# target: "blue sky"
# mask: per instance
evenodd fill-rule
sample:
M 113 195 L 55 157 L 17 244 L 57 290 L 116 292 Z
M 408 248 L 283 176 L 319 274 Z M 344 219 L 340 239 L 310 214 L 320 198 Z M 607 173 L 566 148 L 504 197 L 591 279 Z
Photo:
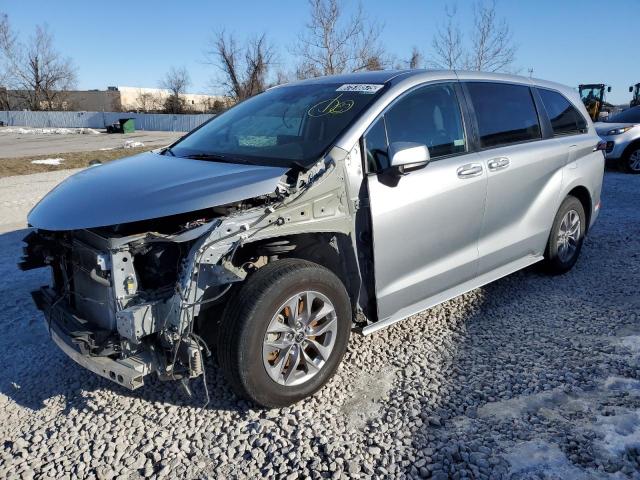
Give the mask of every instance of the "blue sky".
M 204 61 L 204 52 L 213 32 L 223 28 L 241 38 L 265 32 L 278 49 L 281 63 L 286 67 L 292 60 L 288 51 L 295 43 L 307 19 L 308 8 L 305 0 L 163 1 L 143 0 L 124 2 L 13 0 L 0 0 L 0 10 L 8 14 L 13 26 L 23 34 L 30 35 L 36 24 L 47 23 L 55 35 L 57 49 L 73 58 L 78 70 L 80 89 L 103 88 L 110 85 L 146 86 L 155 87 L 170 66 L 185 66 L 190 71 L 193 92 L 214 92 L 210 81 L 218 72 Z M 638 40 L 640 9 L 640 0 L 619 0 L 612 2 L 584 0 L 542 0 L 532 1 L 498 0 L 498 13 L 509 22 L 518 48 L 516 66 L 525 76 L 529 68 L 534 68 L 534 76 L 575 86 L 579 83 L 608 83 L 614 88 L 608 99 L 616 104 L 629 101 L 628 85 L 640 82 L 640 49 Z M 384 24 L 382 39 L 389 52 L 400 58 L 407 58 L 414 44 L 429 57 L 433 34 L 444 20 L 444 6 L 450 2 L 443 0 L 362 0 L 369 17 Z M 472 1 L 457 0 L 463 34 L 469 29 Z

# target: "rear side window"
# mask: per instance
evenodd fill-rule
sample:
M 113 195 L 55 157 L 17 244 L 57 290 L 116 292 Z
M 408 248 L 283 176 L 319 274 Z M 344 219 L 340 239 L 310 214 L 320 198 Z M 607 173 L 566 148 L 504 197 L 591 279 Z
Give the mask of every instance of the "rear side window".
M 538 89 L 541 98 L 545 109 L 552 125 L 554 136 L 575 134 L 587 132 L 587 124 L 584 118 L 574 106 L 561 94 L 555 91 L 544 89 Z
M 476 116 L 478 124 L 481 147 L 486 148 L 512 144 L 541 138 L 541 130 L 535 105 L 528 86 L 499 83 L 483 82 L 468 82 L 467 86 Z

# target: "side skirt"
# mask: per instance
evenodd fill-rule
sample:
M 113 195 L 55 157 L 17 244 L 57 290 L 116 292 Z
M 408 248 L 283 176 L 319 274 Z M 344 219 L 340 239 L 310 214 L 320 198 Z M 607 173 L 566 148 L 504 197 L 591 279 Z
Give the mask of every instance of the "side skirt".
M 425 310 L 499 279 L 533 264 L 543 260 L 543 256 L 529 255 L 481 275 L 426 299 L 402 309 L 395 314 L 385 319 L 366 326 L 362 329 L 362 335 L 368 335 Z

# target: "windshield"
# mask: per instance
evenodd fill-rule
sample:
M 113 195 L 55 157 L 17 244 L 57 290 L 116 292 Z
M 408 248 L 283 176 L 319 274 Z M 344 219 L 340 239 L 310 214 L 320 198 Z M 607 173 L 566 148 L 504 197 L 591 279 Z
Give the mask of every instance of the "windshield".
M 603 89 L 599 87 L 592 88 L 585 88 L 580 91 L 581 98 L 583 103 L 587 104 L 596 101 L 601 101 L 601 97 L 603 93 Z
M 640 106 L 636 106 L 623 111 L 610 117 L 605 121 L 608 123 L 640 123 Z
M 318 161 L 342 132 L 378 97 L 382 85 L 309 84 L 278 87 L 247 100 L 215 118 L 174 145 L 170 152 L 177 156 L 224 161 L 288 167 L 297 166 L 306 168 Z

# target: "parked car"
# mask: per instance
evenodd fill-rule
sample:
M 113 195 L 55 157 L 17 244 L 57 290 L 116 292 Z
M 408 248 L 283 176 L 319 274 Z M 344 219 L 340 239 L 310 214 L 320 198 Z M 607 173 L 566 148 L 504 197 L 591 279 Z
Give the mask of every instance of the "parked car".
M 606 143 L 605 155 L 606 159 L 616 163 L 624 170 L 630 173 L 640 174 L 640 106 L 635 106 L 612 116 L 604 122 L 599 122 L 595 124 L 597 132 Z
M 507 75 L 411 70 L 371 72 L 313 79 L 273 88 L 226 111 L 167 148 L 84 170 L 57 186 L 28 215 L 33 230 L 27 237 L 22 269 L 51 267 L 53 283 L 32 294 L 44 314 L 53 341 L 74 360 L 94 372 L 132 389 L 142 386 L 146 374 L 185 381 L 205 374 L 205 357 L 210 348 L 236 394 L 268 407 L 288 405 L 314 393 L 333 376 L 345 352 L 352 328 L 368 335 L 439 303 L 540 261 L 552 275 L 569 271 L 577 261 L 585 236 L 599 213 L 604 161 L 597 134 L 576 92 L 554 83 Z

